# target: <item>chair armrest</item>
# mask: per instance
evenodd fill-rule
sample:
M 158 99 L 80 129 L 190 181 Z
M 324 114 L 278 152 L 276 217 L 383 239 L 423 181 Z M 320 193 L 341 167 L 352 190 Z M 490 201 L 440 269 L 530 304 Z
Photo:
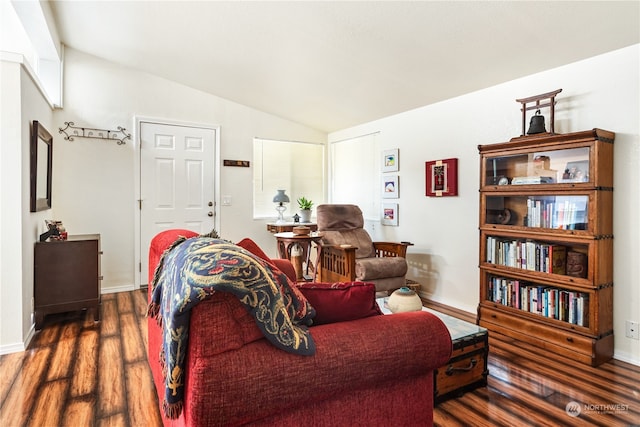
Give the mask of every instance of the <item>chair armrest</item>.
M 355 255 L 357 247 L 353 246 L 335 245 L 320 245 L 320 251 L 318 257 L 318 261 L 319 281 L 326 282 L 346 282 L 355 280 Z
M 409 242 L 373 242 L 375 251 L 377 257 L 406 257 L 406 253 L 408 246 L 412 246 L 413 244 Z

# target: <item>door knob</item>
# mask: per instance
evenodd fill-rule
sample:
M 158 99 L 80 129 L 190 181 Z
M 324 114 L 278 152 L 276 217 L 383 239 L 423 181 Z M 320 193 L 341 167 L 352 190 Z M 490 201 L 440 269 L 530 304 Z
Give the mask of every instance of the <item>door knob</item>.
M 211 206 L 209 207 L 213 206 L 213 202 L 211 200 L 209 203 L 208 201 L 208 206 Z
M 206 214 L 210 217 L 214 216 L 213 215 L 213 212 L 210 211 Z

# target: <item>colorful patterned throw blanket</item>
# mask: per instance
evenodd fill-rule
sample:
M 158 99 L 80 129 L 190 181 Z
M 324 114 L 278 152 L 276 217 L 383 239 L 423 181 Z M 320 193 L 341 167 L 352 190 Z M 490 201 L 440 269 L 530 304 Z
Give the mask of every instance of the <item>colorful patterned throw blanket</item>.
M 309 325 L 315 314 L 314 309 L 294 291 L 286 276 L 267 262 L 240 247 L 226 241 L 204 237 L 195 237 L 190 239 L 180 238 L 164 253 L 156 269 L 152 285 L 152 300 L 149 306 L 149 315 L 155 317 L 163 328 L 163 344 L 160 357 L 165 381 L 165 398 L 163 404 L 164 413 L 171 419 L 178 418 L 183 408 L 184 380 L 184 364 L 189 332 L 190 309 L 217 291 L 225 291 L 234 294 L 252 315 L 268 341 L 277 347 L 288 352 L 301 355 L 315 355 L 315 344 L 305 325 Z

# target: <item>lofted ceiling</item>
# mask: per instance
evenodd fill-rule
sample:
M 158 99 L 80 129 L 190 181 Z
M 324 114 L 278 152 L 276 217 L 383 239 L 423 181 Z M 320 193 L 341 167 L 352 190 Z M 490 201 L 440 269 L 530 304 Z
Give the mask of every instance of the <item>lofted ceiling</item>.
M 335 131 L 440 101 L 640 42 L 640 3 L 636 1 L 539 1 L 535 2 L 515 1 L 287 1 L 283 2 L 205 1 L 49 1 L 61 40 L 67 46 L 129 67 L 148 72 L 205 92 L 328 132 Z

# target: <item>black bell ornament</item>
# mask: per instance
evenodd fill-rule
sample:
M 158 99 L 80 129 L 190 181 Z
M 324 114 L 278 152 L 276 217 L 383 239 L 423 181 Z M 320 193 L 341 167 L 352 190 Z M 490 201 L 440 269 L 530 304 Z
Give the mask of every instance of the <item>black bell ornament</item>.
M 544 133 L 546 132 L 544 116 L 540 114 L 542 113 L 538 109 L 535 114 L 531 117 L 529 130 L 527 132 L 528 135 L 535 134 Z

